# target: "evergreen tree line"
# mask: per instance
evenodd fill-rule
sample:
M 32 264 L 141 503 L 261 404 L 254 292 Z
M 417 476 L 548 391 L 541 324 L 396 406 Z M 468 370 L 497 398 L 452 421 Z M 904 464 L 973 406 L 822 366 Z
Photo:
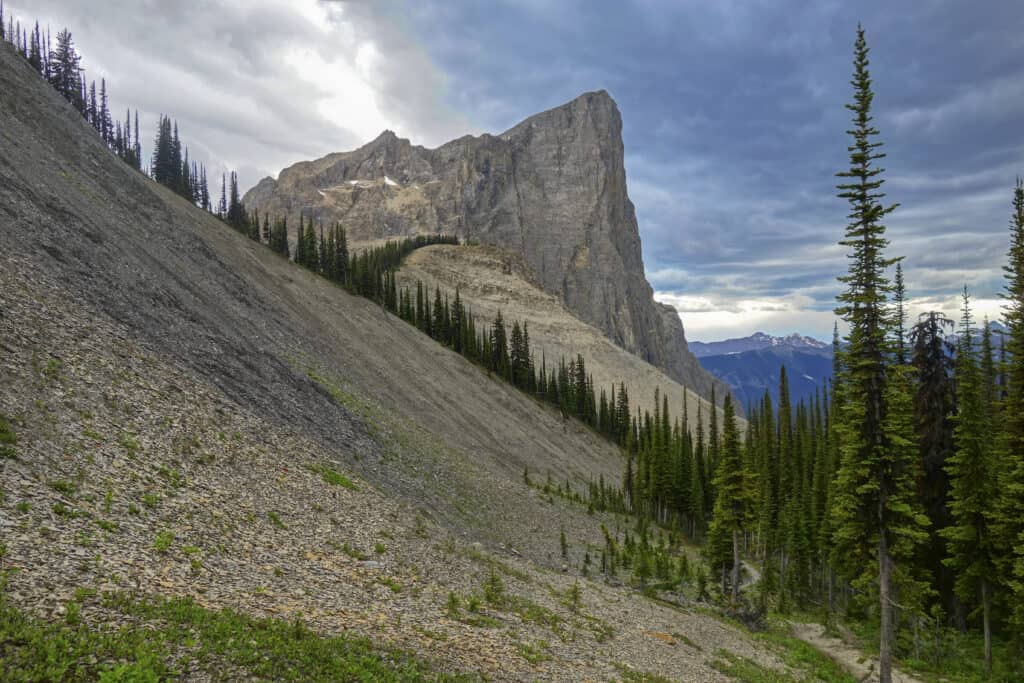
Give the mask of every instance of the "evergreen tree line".
M 0 38 L 12 44 L 17 52 L 56 90 L 69 102 L 96 131 L 107 147 L 132 168 L 144 173 L 138 110 L 127 109 L 123 121 L 115 119 L 109 105 L 106 78 L 101 78 L 98 90 L 95 80 L 87 81 L 82 63 L 82 57 L 76 49 L 71 32 L 66 28 L 59 32 L 52 47 L 49 29 L 44 34 L 37 21 L 31 31 L 9 15 L 5 22 L 3 2 L 0 0 Z M 154 148 L 148 171 L 149 176 L 205 210 L 213 210 L 205 166 L 190 160 L 187 147 L 183 149 L 178 133 L 178 125 L 168 117 L 161 115 L 154 140 Z M 226 202 L 219 214 L 222 219 L 239 222 L 236 215 L 229 216 Z M 237 182 L 233 173 L 234 192 L 237 197 Z M 241 207 L 241 202 L 236 200 L 234 207 Z
M 717 411 L 709 411 L 709 432 L 705 439 L 703 406 L 697 405 L 695 439 L 691 431 L 687 403 L 682 404 L 682 419 L 672 419 L 666 399 L 655 389 L 655 412 L 632 413 L 628 392 L 623 382 L 597 391 L 583 355 L 550 363 L 542 352 L 539 361 L 531 348 L 528 323 L 515 320 L 509 323 L 499 311 L 491 322 L 483 324 L 463 302 L 458 287 L 452 294 L 435 286 L 433 293 L 422 281 L 399 287 L 395 275 L 404 258 L 416 249 L 435 244 L 459 244 L 457 237 L 445 235 L 418 235 L 348 255 L 345 229 L 336 223 L 325 232 L 312 218 L 300 213 L 294 256 L 295 262 L 339 284 L 355 294 L 371 299 L 424 333 L 499 378 L 539 400 L 558 408 L 565 418 L 575 418 L 623 448 L 626 466 L 621 489 L 602 483 L 592 483 L 588 504 L 598 510 L 641 514 L 672 528 L 676 525 L 692 538 L 701 538 L 710 517 L 713 498 L 711 477 L 719 451 Z M 287 257 L 289 253 L 286 217 L 272 221 L 264 214 L 261 228 L 257 210 L 239 230 Z
M 576 418 L 618 443 L 626 444 L 631 419 L 628 396 L 624 385 L 596 394 L 592 376 L 587 372 L 584 358 L 580 355 L 568 361 L 563 357 L 549 368 L 543 353 L 538 365 L 531 349 L 528 324 L 516 320 L 509 326 L 500 311 L 489 325 L 478 323 L 477 318 L 463 303 L 458 289 L 452 294 L 435 287 L 433 293 L 419 280 L 414 287 L 397 285 L 396 273 L 404 258 L 416 249 L 437 244 L 459 245 L 458 237 L 447 235 L 421 235 L 387 243 L 349 256 L 345 229 L 337 223 L 325 232 L 323 226 L 315 227 L 313 219 L 300 214 L 294 257 L 294 262 L 343 286 L 354 294 L 371 299 L 437 341 L 516 387 L 559 408 L 564 416 Z M 284 218 L 272 221 L 264 214 L 262 230 L 247 232 L 255 239 L 288 257 L 287 222 Z M 246 225 L 259 226 L 258 212 L 254 212 Z
M 0 38 L 12 44 L 17 52 L 58 92 L 73 105 L 76 109 L 97 132 L 106 145 L 131 167 L 141 170 L 141 148 L 139 140 L 138 112 L 128 109 L 123 122 L 115 119 L 109 107 L 105 78 L 101 78 L 98 95 L 95 80 L 87 82 L 81 56 L 75 48 L 71 32 L 65 28 L 56 35 L 55 47 L 48 28 L 44 34 L 37 21 L 31 31 L 9 16 L 5 21 L 3 4 L 0 0 Z
M 153 147 L 153 151 L 150 164 L 150 176 L 157 182 L 167 187 L 198 207 L 208 211 L 212 210 L 206 168 L 189 158 L 188 148 L 183 146 L 179 136 L 178 124 L 168 116 L 160 115 Z M 234 172 L 231 179 L 235 182 L 235 192 L 237 195 L 237 183 Z M 228 219 L 225 212 L 218 213 L 222 219 Z
M 884 217 L 897 207 L 883 205 L 881 151 L 871 113 L 873 99 L 864 32 L 858 28 L 854 64 L 850 167 L 839 175 L 839 196 L 850 203 L 849 223 L 842 241 L 850 263 L 836 311 L 850 327 L 841 345 L 837 331 L 834 338 L 834 381 L 809 401 L 791 406 L 785 367 L 781 374 L 778 406 L 767 397 L 750 409 L 747 434 L 740 435 L 730 398 L 726 399 L 720 444 L 713 449 L 712 510 L 704 553 L 713 573 L 734 605 L 740 598 L 743 557 L 763 566 L 758 598 L 764 608 L 818 607 L 871 623 L 879 629 L 880 680 L 890 680 L 894 656 L 920 656 L 926 629 L 978 629 L 984 639 L 984 669 L 992 671 L 992 638 L 1000 633 L 1014 645 L 1010 677 L 1022 675 L 1018 664 L 1024 637 L 1024 184 L 1018 179 L 1013 195 L 1004 307 L 1007 332 L 997 349 L 987 320 L 977 337 L 966 287 L 958 334 L 950 334 L 955 324 L 937 312 L 926 313 L 907 330 L 904 273 L 899 259 L 887 257 Z M 936 660 L 949 654 L 934 646 Z

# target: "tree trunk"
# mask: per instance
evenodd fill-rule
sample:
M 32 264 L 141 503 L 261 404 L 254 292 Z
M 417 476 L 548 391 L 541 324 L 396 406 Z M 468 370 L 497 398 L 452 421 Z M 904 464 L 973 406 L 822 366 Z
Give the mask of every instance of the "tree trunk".
M 738 531 L 734 529 L 732 534 L 733 540 L 733 563 L 731 580 L 732 584 L 731 602 L 734 607 L 737 604 L 739 587 L 740 567 L 739 536 Z
M 984 650 L 985 671 L 987 676 L 991 676 L 992 662 L 992 649 L 991 634 L 990 615 L 991 599 L 989 593 L 988 580 L 982 579 L 981 585 L 983 614 Z
M 886 529 L 882 528 L 880 532 L 878 557 L 879 567 L 880 623 L 879 676 L 879 683 L 891 683 L 892 654 L 891 650 L 894 639 L 893 606 L 891 599 L 892 562 L 890 557 Z
M 828 567 L 827 572 L 828 605 L 828 611 L 831 615 L 835 611 L 834 600 L 834 579 L 831 567 Z

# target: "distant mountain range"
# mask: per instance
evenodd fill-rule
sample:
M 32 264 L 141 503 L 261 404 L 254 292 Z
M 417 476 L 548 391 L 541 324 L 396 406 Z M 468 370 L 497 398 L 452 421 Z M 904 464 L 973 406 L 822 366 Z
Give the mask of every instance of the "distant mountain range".
M 688 344 L 692 353 L 699 358 L 710 356 L 726 355 L 766 349 L 785 349 L 803 351 L 811 353 L 823 353 L 831 357 L 831 345 L 821 341 L 795 333 L 784 337 L 775 337 L 762 332 L 757 332 L 747 337 L 729 339 L 722 341 L 704 343 L 695 341 Z
M 832 371 L 832 344 L 794 333 L 782 338 L 758 332 L 750 336 L 708 343 L 690 342 L 689 347 L 703 367 L 730 385 L 736 399 L 745 408 L 761 400 L 767 390 L 777 406 L 780 369 L 785 364 L 790 388 L 791 401 L 795 404 L 801 400 L 811 398 L 818 387 L 824 386 Z
M 751 336 L 712 342 L 690 342 L 689 347 L 702 366 L 729 385 L 735 397 L 744 410 L 761 399 L 767 389 L 774 404 L 778 405 L 778 388 L 781 366 L 786 365 L 791 400 L 794 405 L 804 399 L 810 399 L 818 388 L 825 386 L 832 373 L 832 344 L 795 333 L 780 338 L 757 331 Z M 998 354 L 1000 336 L 1008 330 L 997 320 L 989 323 L 993 333 L 994 352 Z M 981 329 L 976 327 L 973 331 L 974 344 L 980 344 Z M 955 344 L 956 331 L 950 330 L 948 334 L 952 349 Z

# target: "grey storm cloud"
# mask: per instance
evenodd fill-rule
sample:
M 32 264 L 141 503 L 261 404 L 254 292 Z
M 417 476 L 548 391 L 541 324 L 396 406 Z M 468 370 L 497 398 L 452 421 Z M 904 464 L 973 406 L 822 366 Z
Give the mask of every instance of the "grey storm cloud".
M 604 68 L 603 84 L 616 96 L 624 115 L 630 193 L 636 203 L 650 280 L 665 295 L 715 301 L 725 311 L 752 297 L 810 295 L 807 311 L 830 310 L 847 258 L 837 243 L 845 225 L 846 206 L 835 197 L 835 174 L 846 162 L 850 60 L 854 28 L 862 20 L 868 31 L 876 93 L 876 116 L 885 144 L 889 199 L 902 205 L 888 218 L 893 255 L 905 255 L 908 287 L 926 300 L 948 302 L 966 281 L 980 298 L 993 300 L 1002 284 L 999 271 L 1008 243 L 1006 229 L 1013 178 L 1024 171 L 1024 143 L 1018 128 L 1024 113 L 1024 44 L 1017 29 L 1024 18 L 1024 5 L 1011 1 L 985 3 L 984 11 L 966 2 L 893 3 L 684 3 L 651 1 L 619 4 L 581 18 L 585 37 L 536 22 L 528 38 L 488 34 L 491 50 L 508 58 L 500 67 L 510 71 L 528 70 L 530 50 L 520 42 L 558 43 L 562 53 Z M 484 96 L 548 105 L 536 92 L 506 92 L 505 80 L 478 77 Z M 800 331 L 827 335 L 822 319 L 811 315 Z M 605 50 L 594 63 L 596 44 Z M 705 334 L 690 323 L 689 333 Z
M 107 75 L 116 107 L 140 106 L 151 131 L 157 112 L 176 116 L 193 153 L 216 170 L 238 168 L 244 186 L 292 162 L 358 146 L 387 126 L 417 143 L 435 145 L 467 133 L 502 131 L 527 116 L 601 87 L 615 96 L 623 115 L 629 190 L 637 209 L 648 276 L 660 297 L 681 307 L 689 335 L 698 340 L 753 332 L 742 312 L 756 309 L 756 324 L 776 333 L 798 331 L 826 337 L 846 253 L 837 244 L 845 224 L 847 208 L 835 195 L 835 173 L 846 165 L 852 43 L 858 21 L 867 29 L 876 94 L 875 113 L 884 146 L 888 199 L 902 206 L 887 218 L 892 255 L 904 255 L 909 293 L 921 305 L 948 305 L 966 282 L 994 315 L 1008 239 L 1006 230 L 1014 177 L 1024 172 L 1024 39 L 1024 5 L 1017 0 L 990 0 L 981 6 L 964 0 L 776 2 L 637 0 L 600 4 L 578 0 L 448 0 L 246 1 L 217 0 L 155 1 L 13 0 L 14 10 L 74 30 L 91 76 Z M 316 73 L 302 73 L 302 64 L 322 65 Z

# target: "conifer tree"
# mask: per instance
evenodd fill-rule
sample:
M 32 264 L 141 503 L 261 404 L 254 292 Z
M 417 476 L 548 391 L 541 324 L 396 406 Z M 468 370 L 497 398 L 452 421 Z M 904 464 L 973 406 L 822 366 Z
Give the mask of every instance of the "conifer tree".
M 337 281 L 343 284 L 347 282 L 348 275 L 347 273 L 349 256 L 348 255 L 347 238 L 345 229 L 339 224 L 336 225 L 335 246 L 335 261 L 337 269 Z
M 305 266 L 307 258 L 306 252 L 305 229 L 305 215 L 300 211 L 299 218 L 299 224 L 296 236 L 296 245 L 294 261 L 297 265 Z
M 40 34 L 38 21 L 36 21 L 34 29 L 30 39 L 29 56 L 28 61 L 34 70 L 44 75 L 43 66 L 43 61 L 42 48 L 40 38 Z
M 107 91 L 105 83 L 105 78 L 101 78 L 100 103 L 98 115 L 99 117 L 99 129 L 101 137 L 108 145 L 111 141 L 112 135 L 112 117 L 109 108 Z M 58 35 L 58 50 L 60 50 L 60 35 Z
M 304 243 L 305 260 L 303 264 L 312 271 L 317 272 L 319 261 L 318 249 L 315 229 L 314 228 L 312 215 L 310 215 L 305 232 L 302 236 Z
M 96 87 L 94 79 L 89 86 L 88 103 L 86 117 L 88 122 L 92 125 L 95 130 L 99 131 L 98 109 Z
M 754 482 L 749 471 L 743 465 L 739 432 L 736 422 L 731 395 L 727 394 L 723 406 L 722 448 L 715 476 L 716 499 L 714 512 L 708 534 L 708 546 L 713 556 L 720 547 L 727 544 L 731 546 L 731 579 L 731 604 L 736 605 L 738 598 L 741 564 L 740 557 L 740 538 L 750 527 L 754 518 L 754 509 L 756 500 Z
M 904 435 L 891 433 L 893 428 L 902 429 L 902 423 L 889 414 L 891 399 L 910 400 L 904 393 L 894 393 L 888 359 L 892 358 L 888 334 L 894 325 L 886 305 L 890 288 L 884 270 L 894 263 L 883 255 L 888 244 L 882 219 L 896 207 L 881 205 L 882 169 L 873 163 L 883 157 L 871 114 L 873 99 L 867 47 L 863 28 L 858 26 L 854 54 L 854 102 L 845 106 L 853 113 L 849 169 L 836 175 L 849 181 L 838 184 L 839 196 L 849 201 L 851 212 L 842 246 L 849 248 L 849 274 L 839 279 L 846 288 L 839 296 L 837 312 L 849 325 L 843 372 L 838 379 L 843 385 L 844 399 L 840 414 L 841 457 L 832 512 L 835 546 L 834 560 L 865 588 L 877 581 L 880 624 L 879 675 L 881 683 L 891 683 L 895 634 L 893 585 L 898 562 L 913 555 L 914 547 L 924 539 L 926 519 L 915 508 L 913 480 L 907 476 L 910 466 Z
M 140 141 L 139 130 L 138 111 L 136 108 L 134 119 L 134 143 L 133 147 L 134 151 L 135 165 L 136 170 L 142 171 L 142 151 Z M 204 170 L 203 181 L 205 186 L 205 172 Z M 208 203 L 208 196 L 206 199 Z
M 1003 387 L 999 410 L 996 459 L 1000 464 L 998 507 L 993 516 L 993 529 L 997 545 L 997 564 L 1001 581 L 1011 590 L 1006 598 L 1011 607 L 1011 623 L 1016 637 L 1024 640 L 1024 516 L 1021 503 L 1024 499 L 1024 182 L 1018 177 L 1013 196 L 1013 210 L 1010 223 L 1010 247 L 1005 267 L 1004 315 L 1007 333 L 1004 337 L 1005 359 L 1002 364 Z
M 902 268 L 902 259 L 896 261 L 896 267 L 894 283 L 895 323 L 896 353 L 896 362 L 901 365 L 907 364 L 906 331 L 907 314 L 905 306 L 906 291 Z
M 944 464 L 951 481 L 949 506 L 953 522 L 940 532 L 949 543 L 949 555 L 943 562 L 955 572 L 955 591 L 966 604 L 981 604 L 985 667 L 989 674 L 992 666 L 991 615 L 996 574 L 990 522 L 997 493 L 996 470 L 990 441 L 991 417 L 985 403 L 985 379 L 980 370 L 973 344 L 969 295 L 964 287 L 961 327 L 956 356 L 957 413 L 955 431 L 956 451 Z
M 980 353 L 980 369 L 982 376 L 982 392 L 985 408 L 990 417 L 994 416 L 998 379 L 995 360 L 995 353 L 992 341 L 992 327 L 986 316 L 983 323 Z
M 945 544 L 939 534 L 951 521 L 947 503 L 949 491 L 949 479 L 945 465 L 953 453 L 953 418 L 955 410 L 955 400 L 951 375 L 953 370 L 951 358 L 954 350 L 946 340 L 946 330 L 954 327 L 952 322 L 940 313 L 932 311 L 922 315 L 919 321 L 911 330 L 912 364 L 915 370 L 914 426 L 918 447 L 917 459 L 922 469 L 918 476 L 918 497 L 930 521 L 928 545 L 923 550 L 922 564 L 934 570 L 937 590 L 947 611 L 962 624 L 963 618 L 961 607 L 954 594 L 954 578 L 942 562 L 946 552 Z
M 227 199 L 227 186 L 226 173 L 222 173 L 222 178 L 221 195 L 217 210 L 218 216 L 223 220 L 227 219 L 228 204 Z
M 78 105 L 81 98 L 81 58 L 75 49 L 71 33 L 66 28 L 57 34 L 57 45 L 49 59 L 49 70 L 48 79 L 52 86 L 68 101 Z M 106 129 L 103 133 L 103 138 L 105 142 L 110 139 Z M 79 111 L 84 110 L 84 106 L 78 106 Z

